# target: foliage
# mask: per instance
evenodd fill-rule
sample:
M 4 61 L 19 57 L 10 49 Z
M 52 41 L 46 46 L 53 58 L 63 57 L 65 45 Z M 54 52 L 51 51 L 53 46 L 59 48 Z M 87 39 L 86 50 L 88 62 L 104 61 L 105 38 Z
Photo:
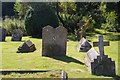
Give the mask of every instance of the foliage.
M 118 24 L 117 21 L 117 15 L 115 11 L 114 10 L 109 12 L 107 12 L 106 8 L 107 10 L 106 3 L 101 3 L 100 8 L 102 14 L 103 20 L 102 24 L 102 28 L 109 31 L 116 31 L 117 25 Z
M 6 18 L 6 19 L 2 21 L 2 27 L 6 29 L 7 31 L 7 35 L 11 35 L 13 30 L 16 29 L 21 29 L 23 33 L 23 35 L 27 35 L 26 32 L 24 22 L 24 20 L 16 19 L 17 18 L 13 18 L 9 19 L 11 18 Z
M 25 17 L 25 27 L 28 34 L 33 37 L 41 37 L 42 35 L 42 28 L 48 25 L 52 26 L 53 27 L 57 27 L 58 25 L 58 19 L 55 13 L 50 6 L 44 3 L 35 3 L 33 7 L 32 5 L 32 9 L 31 7 L 27 12 L 26 16 Z
M 29 3 L 25 2 L 21 2 L 21 3 L 17 1 L 16 1 L 14 5 L 14 10 L 17 14 L 18 12 L 19 17 L 24 17 L 26 13 L 26 11 L 27 11 L 29 7 Z

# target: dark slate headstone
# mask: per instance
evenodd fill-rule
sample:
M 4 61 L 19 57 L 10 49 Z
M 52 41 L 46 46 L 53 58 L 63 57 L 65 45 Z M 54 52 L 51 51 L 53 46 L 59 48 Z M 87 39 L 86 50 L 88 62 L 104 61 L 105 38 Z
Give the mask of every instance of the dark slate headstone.
M 56 28 L 54 28 L 50 26 L 47 26 L 43 28 L 42 35 L 42 56 L 47 56 L 51 57 L 56 56 L 66 56 L 66 52 L 67 38 L 67 29 L 62 26 L 60 26 Z
M 110 58 L 108 58 L 108 55 L 104 55 L 102 58 L 102 60 L 100 60 L 100 56 L 97 57 L 97 59 L 94 59 L 94 62 L 91 62 L 91 74 L 98 75 L 111 76 L 115 76 L 116 75 L 115 66 L 115 61 L 111 61 L 113 60 Z
M 34 52 L 36 49 L 35 45 L 29 40 L 25 41 L 22 45 L 19 46 L 17 53 L 21 53 Z
M 99 46 L 99 51 L 100 49 L 99 54 L 100 52 L 99 56 L 98 54 L 94 49 L 90 49 L 87 53 L 87 55 L 85 57 L 85 63 L 88 67 L 88 69 L 89 69 L 91 74 L 98 75 L 111 76 L 115 76 L 116 75 L 115 68 L 115 61 L 111 61 L 113 60 L 110 58 L 108 58 L 108 55 L 104 55 L 104 46 L 108 46 L 109 44 L 109 42 L 103 42 L 103 36 L 99 36 L 99 38 L 98 36 L 99 42 L 96 42 L 92 45 L 95 46 Z
M 12 36 L 11 41 L 21 41 L 22 40 L 23 32 L 19 29 L 14 29 L 12 33 Z
M 91 44 L 83 37 L 79 42 L 78 45 L 78 51 L 81 52 L 86 52 L 92 48 Z
M 0 28 L 0 41 L 5 41 L 6 35 L 6 29 L 2 28 Z

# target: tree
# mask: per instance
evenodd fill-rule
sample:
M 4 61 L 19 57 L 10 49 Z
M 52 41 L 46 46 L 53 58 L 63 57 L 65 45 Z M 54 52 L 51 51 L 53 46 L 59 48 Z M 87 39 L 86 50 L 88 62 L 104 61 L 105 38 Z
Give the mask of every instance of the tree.
M 29 35 L 33 37 L 42 37 L 42 28 L 48 25 L 52 26 L 53 27 L 57 27 L 58 25 L 58 19 L 55 13 L 55 12 L 48 4 L 44 3 L 37 3 L 33 4 L 32 2 L 33 5 L 30 9 L 29 8 L 25 17 L 25 22 L 26 30 Z
M 14 10 L 20 17 L 24 18 L 27 10 L 28 10 L 30 6 L 28 2 L 22 2 L 16 1 L 14 5 Z

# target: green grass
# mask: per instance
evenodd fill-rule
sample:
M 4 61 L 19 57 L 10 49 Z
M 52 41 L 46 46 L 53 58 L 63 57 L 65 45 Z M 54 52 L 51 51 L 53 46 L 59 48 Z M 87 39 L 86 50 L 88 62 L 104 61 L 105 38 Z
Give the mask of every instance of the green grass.
M 2 55 L 2 66 L 1 70 L 35 70 L 64 70 L 68 73 L 68 77 L 71 78 L 111 78 L 113 77 L 99 76 L 91 75 L 88 70 L 86 66 L 83 64 L 81 63 L 84 63 L 84 58 L 86 54 L 87 53 L 79 52 L 77 50 L 77 46 L 78 42 L 77 41 L 73 41 L 69 39 L 67 42 L 67 57 L 55 58 L 46 57 L 42 57 L 42 39 L 32 38 L 28 37 L 30 36 L 23 37 L 22 41 L 20 42 L 12 42 L 10 41 L 11 37 L 8 36 L 6 39 L 6 42 L 1 42 L 0 44 L 2 48 L 2 53 L 1 51 L 0 55 Z M 118 76 L 118 41 L 119 43 L 118 38 L 114 40 L 111 39 L 114 37 L 110 37 L 108 36 L 120 35 L 120 34 L 116 33 L 112 34 L 114 35 L 104 35 L 105 37 L 105 41 L 110 41 L 110 46 L 105 47 L 105 54 L 112 58 L 113 61 L 114 59 L 116 66 L 116 72 Z M 35 52 L 27 53 L 20 54 L 16 53 L 18 47 L 26 40 L 31 40 L 35 45 L 37 49 Z M 87 36 L 87 39 L 91 41 L 90 43 L 92 44 L 93 41 L 98 41 L 97 38 L 97 34 L 91 36 Z M 23 77 L 33 76 L 37 77 L 41 77 L 40 76 L 38 72 L 38 76 L 35 74 L 23 74 Z M 11 75 L 15 74 L 12 77 L 20 77 L 17 74 L 13 73 Z M 12 76 L 8 75 L 2 75 L 2 77 L 10 77 Z M 97 49 L 99 48 L 95 47 L 96 50 L 99 50 Z M 47 75 L 46 76 L 47 78 Z

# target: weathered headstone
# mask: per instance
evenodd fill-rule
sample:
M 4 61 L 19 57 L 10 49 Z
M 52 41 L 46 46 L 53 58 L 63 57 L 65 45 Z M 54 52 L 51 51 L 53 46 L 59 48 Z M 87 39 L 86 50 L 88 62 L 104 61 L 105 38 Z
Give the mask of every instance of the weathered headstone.
M 93 48 L 91 48 L 87 53 L 84 60 L 85 61 L 85 65 L 89 67 L 87 68 L 91 68 L 91 62 L 94 62 L 94 59 L 97 58 L 98 54 L 99 55 L 97 51 Z
M 6 35 L 6 29 L 2 28 L 0 28 L 0 41 L 5 41 Z
M 109 46 L 109 42 L 103 42 L 103 36 L 99 36 L 99 38 L 98 36 L 99 42 L 95 42 L 94 41 L 93 46 L 99 46 L 100 54 L 99 56 L 98 54 L 96 55 L 95 51 L 90 50 L 88 51 L 86 56 L 85 59 L 85 63 L 88 67 L 91 73 L 91 74 L 98 75 L 113 76 L 115 76 L 116 75 L 115 70 L 115 61 L 112 61 L 111 58 L 108 58 L 108 55 L 104 55 L 104 46 Z
M 11 41 L 21 41 L 22 40 L 23 32 L 19 29 L 14 29 L 12 33 L 12 36 Z
M 54 28 L 50 26 L 47 26 L 43 28 L 42 35 L 42 56 L 52 56 L 50 57 L 55 56 L 66 56 L 66 51 L 67 37 L 67 29 L 62 26 L 60 26 L 56 28 Z
M 92 48 L 91 44 L 83 37 L 79 42 L 78 45 L 78 51 L 81 52 L 86 52 Z
M 17 53 L 21 53 L 34 52 L 36 49 L 35 45 L 29 40 L 25 41 L 22 45 L 19 46 Z
M 67 80 L 68 78 L 68 76 L 66 72 L 62 70 L 61 73 L 61 80 Z

